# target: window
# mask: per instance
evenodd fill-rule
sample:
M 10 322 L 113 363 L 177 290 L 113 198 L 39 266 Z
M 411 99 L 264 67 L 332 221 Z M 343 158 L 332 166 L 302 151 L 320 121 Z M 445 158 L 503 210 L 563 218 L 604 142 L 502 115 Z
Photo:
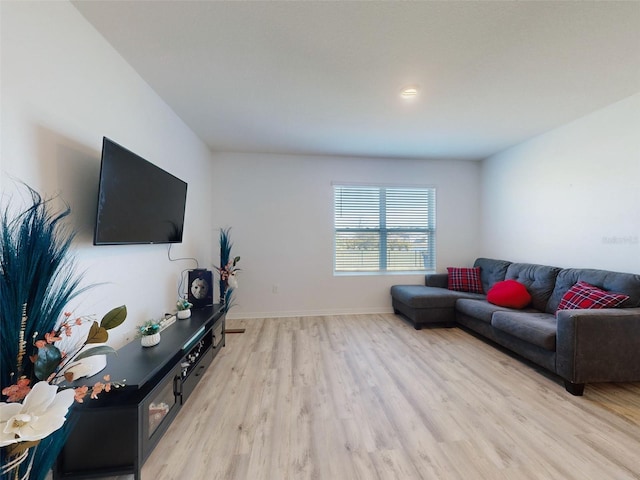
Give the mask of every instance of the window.
M 435 188 L 409 188 L 395 187 L 334 185 L 335 272 L 369 272 L 435 270 Z

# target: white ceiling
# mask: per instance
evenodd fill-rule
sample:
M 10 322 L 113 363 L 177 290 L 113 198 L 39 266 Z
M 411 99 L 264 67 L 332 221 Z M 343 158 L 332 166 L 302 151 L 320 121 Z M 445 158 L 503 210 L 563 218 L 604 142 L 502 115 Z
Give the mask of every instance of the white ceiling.
M 640 2 L 535 1 L 531 2 L 391 2 L 302 1 L 270 2 L 170 1 L 93 1 L 73 1 L 76 7 L 148 83 L 214 151 L 232 151 L 386 157 L 481 159 L 640 91 Z M 401 87 L 418 84 L 421 96 L 411 103 L 399 97 Z

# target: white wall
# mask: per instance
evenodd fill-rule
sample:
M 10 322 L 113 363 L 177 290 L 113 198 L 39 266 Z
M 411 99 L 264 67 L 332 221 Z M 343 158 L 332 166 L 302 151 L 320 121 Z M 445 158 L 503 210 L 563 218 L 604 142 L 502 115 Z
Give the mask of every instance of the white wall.
M 484 161 L 482 171 L 482 255 L 524 262 L 542 263 L 564 267 L 589 267 L 636 273 L 640 272 L 640 93 L 630 97 Z
M 332 182 L 346 182 L 403 185 L 433 185 L 437 187 L 437 263 L 439 272 L 452 265 L 470 265 L 478 254 L 480 165 L 476 162 L 464 162 L 413 160 L 396 160 L 255 154 L 221 154 L 214 154 L 215 218 L 219 227 L 231 227 L 232 254 L 241 256 L 237 306 L 231 309 L 229 317 L 245 317 L 380 312 L 391 311 L 390 285 L 405 283 L 424 283 L 423 275 L 375 275 L 333 276 L 333 197 Z
M 17 185 L 21 180 L 46 196 L 58 195 L 72 207 L 71 224 L 79 233 L 74 245 L 81 271 L 87 270 L 85 283 L 106 282 L 80 297 L 76 313 L 102 315 L 112 307 L 126 303 L 130 314 L 126 324 L 111 331 L 110 343 L 118 346 L 131 336 L 136 325 L 150 318 L 159 318 L 163 312 L 174 309 L 179 276 L 182 270 L 195 267 L 192 261 L 170 262 L 167 257 L 167 246 L 92 246 L 92 232 L 95 215 L 102 135 L 107 136 L 189 183 L 184 243 L 173 247 L 171 257 L 197 257 L 203 265 L 210 265 L 217 246 L 217 233 L 211 225 L 211 154 L 207 148 L 75 9 L 69 2 L 0 2 L 2 29 L 0 171 L 3 205 L 10 197 L 17 203 L 23 191 Z
M 128 323 L 113 332 L 111 343 L 117 346 L 131 336 L 134 325 L 172 309 L 181 272 L 194 266 L 192 261 L 169 262 L 166 246 L 91 246 L 101 141 L 104 134 L 190 183 L 184 243 L 173 248 L 172 257 L 196 257 L 206 269 L 218 261 L 218 228 L 232 226 L 233 254 L 242 256 L 240 283 L 231 317 L 276 316 L 390 311 L 389 287 L 394 284 L 422 282 L 421 275 L 334 276 L 332 272 L 332 182 L 433 185 L 438 188 L 438 271 L 452 265 L 467 265 L 480 255 L 565 266 L 581 266 L 640 272 L 640 94 L 624 100 L 480 163 L 421 160 L 397 160 L 276 155 L 211 153 L 68 2 L 0 2 L 2 28 L 0 170 L 3 202 L 16 193 L 16 180 L 25 182 L 46 195 L 59 194 L 73 209 L 71 224 L 80 232 L 74 245 L 81 269 L 87 269 L 86 283 L 106 282 L 81 297 L 77 312 L 103 314 L 114 305 L 127 304 L 130 312 Z

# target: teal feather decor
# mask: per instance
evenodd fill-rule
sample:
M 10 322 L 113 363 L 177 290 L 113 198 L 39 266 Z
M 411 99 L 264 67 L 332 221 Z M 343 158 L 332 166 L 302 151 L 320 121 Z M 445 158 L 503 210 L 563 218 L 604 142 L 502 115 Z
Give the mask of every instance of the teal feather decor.
M 240 260 L 240 256 L 231 257 L 231 250 L 233 245 L 230 239 L 230 227 L 225 229 L 220 229 L 220 267 L 215 267 L 220 277 L 219 283 L 220 293 L 220 303 L 226 312 L 233 306 L 233 291 L 238 285 L 236 274 L 241 270 L 236 266 Z
M 0 338 L 1 349 L 0 386 L 4 389 L 22 376 L 34 378 L 33 364 L 28 357 L 32 353 L 34 338 L 54 330 L 68 302 L 90 287 L 79 288 L 82 276 L 76 272 L 75 260 L 68 250 L 75 235 L 62 221 L 70 214 L 69 206 L 59 211 L 52 211 L 50 199 L 44 199 L 34 190 L 26 185 L 31 198 L 31 205 L 19 214 L 9 204 L 3 207 L 0 218 Z M 37 449 L 29 479 L 43 479 L 64 443 L 70 423 L 50 436 Z
M 227 296 L 227 280 L 223 278 L 222 271 L 229 262 L 232 245 L 233 245 L 230 239 L 230 227 L 225 229 L 220 228 L 220 237 L 219 241 L 220 245 L 220 267 L 218 268 L 220 275 L 219 287 L 220 293 L 220 303 L 224 305 L 226 309 L 228 309 Z
M 12 218 L 9 213 L 9 207 L 5 208 L 0 219 L 0 306 L 2 357 L 2 369 L 1 384 L 5 386 L 11 384 L 11 375 L 24 375 L 31 377 L 29 362 L 21 362 L 25 345 L 30 345 L 36 332 L 41 335 L 54 329 L 68 302 L 87 288 L 78 289 L 82 276 L 76 274 L 75 261 L 68 251 L 75 234 L 61 223 L 70 213 L 69 206 L 59 212 L 52 212 L 49 207 L 51 199 L 45 200 L 34 190 L 27 186 L 32 198 L 32 206 Z
M 225 292 L 224 293 L 224 310 L 225 312 L 229 310 L 234 304 L 234 289 L 232 288 L 227 288 Z
M 220 230 L 220 266 L 223 267 L 229 263 L 231 251 L 233 244 L 230 239 L 230 232 L 231 228 L 229 228 Z

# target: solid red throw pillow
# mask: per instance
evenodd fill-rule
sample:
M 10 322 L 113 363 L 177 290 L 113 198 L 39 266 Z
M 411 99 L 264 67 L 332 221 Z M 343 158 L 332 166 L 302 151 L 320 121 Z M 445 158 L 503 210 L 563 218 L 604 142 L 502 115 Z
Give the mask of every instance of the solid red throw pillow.
M 506 280 L 495 283 L 490 289 L 487 294 L 487 302 L 500 306 L 517 309 L 521 309 L 527 306 L 531 301 L 531 296 L 524 285 L 514 280 Z
M 606 291 L 587 283 L 583 281 L 579 281 L 570 288 L 564 295 L 561 300 L 557 310 L 574 309 L 591 309 L 614 308 L 618 306 L 630 297 L 627 295 Z
M 474 293 L 483 293 L 483 290 L 480 277 L 480 267 L 467 268 L 463 267 L 447 267 L 448 275 L 448 289 L 458 291 Z

